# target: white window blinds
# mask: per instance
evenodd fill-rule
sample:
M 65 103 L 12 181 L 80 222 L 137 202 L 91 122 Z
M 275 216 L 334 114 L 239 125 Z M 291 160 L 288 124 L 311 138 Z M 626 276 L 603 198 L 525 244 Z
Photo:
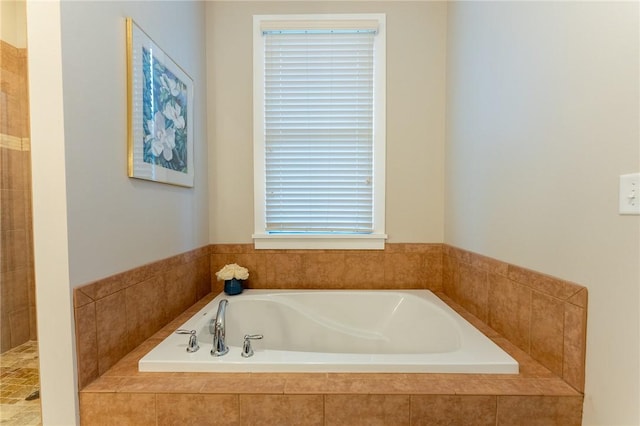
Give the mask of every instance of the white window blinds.
M 332 32 L 325 29 L 276 31 L 264 30 L 265 44 L 264 99 L 265 175 L 265 231 L 271 233 L 369 233 L 373 231 L 373 169 L 374 63 L 374 30 L 353 30 L 341 28 Z

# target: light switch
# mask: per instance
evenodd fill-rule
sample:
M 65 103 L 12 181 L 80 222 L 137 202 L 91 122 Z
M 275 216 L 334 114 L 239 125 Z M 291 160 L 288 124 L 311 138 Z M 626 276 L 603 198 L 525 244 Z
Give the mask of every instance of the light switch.
M 640 215 L 640 173 L 632 173 L 630 174 L 620 175 L 619 196 L 619 214 L 636 215 Z

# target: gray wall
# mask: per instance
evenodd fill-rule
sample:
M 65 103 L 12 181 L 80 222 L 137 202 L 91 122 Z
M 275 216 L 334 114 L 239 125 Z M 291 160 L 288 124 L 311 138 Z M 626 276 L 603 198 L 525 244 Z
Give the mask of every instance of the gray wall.
M 68 222 L 71 284 L 75 286 L 150 262 L 208 244 L 209 227 L 206 122 L 205 25 L 204 4 L 197 2 L 70 2 L 62 2 L 62 38 Z M 125 17 L 131 17 L 195 82 L 194 124 L 195 184 L 193 188 L 184 188 L 127 178 L 127 128 L 125 32 Z

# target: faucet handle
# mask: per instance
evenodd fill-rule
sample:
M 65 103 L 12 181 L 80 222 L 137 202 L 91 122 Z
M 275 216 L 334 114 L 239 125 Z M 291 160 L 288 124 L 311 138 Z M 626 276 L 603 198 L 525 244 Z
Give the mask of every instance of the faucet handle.
M 244 335 L 244 341 L 241 356 L 246 358 L 250 357 L 254 355 L 254 353 L 253 349 L 251 345 L 251 340 L 263 339 L 263 335 L 257 334 L 255 335 Z
M 198 342 L 197 341 L 196 330 L 179 329 L 174 332 L 177 334 L 188 334 L 190 335 L 188 344 L 186 350 L 187 352 L 191 353 L 196 352 L 199 348 Z

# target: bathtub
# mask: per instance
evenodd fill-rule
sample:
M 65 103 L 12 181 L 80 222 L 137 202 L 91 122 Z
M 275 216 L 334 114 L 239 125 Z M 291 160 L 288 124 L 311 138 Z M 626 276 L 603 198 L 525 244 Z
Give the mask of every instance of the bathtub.
M 234 296 L 219 295 L 179 328 L 196 331 L 200 349 L 193 353 L 186 352 L 189 335 L 172 334 L 139 360 L 139 371 L 152 372 L 390 372 L 477 373 L 517 374 L 519 369 L 516 361 L 431 292 L 427 290 L 376 291 L 358 290 L 245 290 L 242 294 Z M 221 299 L 228 299 L 226 311 L 226 342 L 230 350 L 225 356 L 215 357 L 210 354 L 213 338 L 209 326 L 216 314 Z M 245 334 L 262 334 L 264 339 L 252 341 L 254 356 L 247 358 L 240 356 Z

